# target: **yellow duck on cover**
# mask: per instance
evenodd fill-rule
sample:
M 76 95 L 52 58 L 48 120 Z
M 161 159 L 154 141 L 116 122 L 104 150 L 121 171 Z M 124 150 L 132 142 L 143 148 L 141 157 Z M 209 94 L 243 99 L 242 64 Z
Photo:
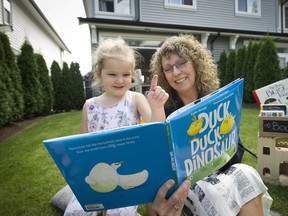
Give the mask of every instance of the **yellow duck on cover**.
M 99 163 L 94 166 L 91 170 L 89 174 L 90 175 L 85 178 L 85 182 L 90 185 L 91 188 L 96 191 L 104 193 L 113 191 L 118 185 L 125 189 L 125 190 L 139 186 L 146 182 L 148 178 L 148 171 L 146 170 L 133 174 L 127 175 L 121 175 L 117 173 L 117 169 L 121 166 L 122 162 L 117 162 L 110 165 L 106 163 Z

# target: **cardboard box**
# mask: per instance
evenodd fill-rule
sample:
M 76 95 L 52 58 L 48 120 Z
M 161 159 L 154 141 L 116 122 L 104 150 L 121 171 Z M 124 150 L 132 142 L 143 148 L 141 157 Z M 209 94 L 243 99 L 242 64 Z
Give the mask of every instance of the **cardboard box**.
M 288 117 L 275 117 L 259 116 L 259 136 L 266 137 L 288 137 Z
M 262 137 L 258 136 L 258 171 L 264 182 L 275 184 L 279 184 L 283 186 L 288 186 L 288 138 L 278 137 L 277 138 L 273 137 Z

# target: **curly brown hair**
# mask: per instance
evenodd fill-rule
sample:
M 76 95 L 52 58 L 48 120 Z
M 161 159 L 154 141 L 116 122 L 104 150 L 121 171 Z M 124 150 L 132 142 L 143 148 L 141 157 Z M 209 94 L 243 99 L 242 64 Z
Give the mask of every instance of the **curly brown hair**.
M 162 58 L 167 57 L 172 53 L 176 54 L 180 57 L 185 59 L 191 61 L 196 72 L 196 81 L 195 79 L 198 95 L 198 99 L 218 89 L 220 85 L 220 82 L 218 77 L 217 66 L 214 62 L 211 52 L 202 46 L 197 40 L 194 36 L 186 34 L 182 34 L 178 36 L 173 36 L 167 39 L 162 45 L 153 55 L 150 64 L 150 69 L 152 73 L 158 75 L 158 81 L 160 86 L 169 94 L 169 98 L 165 106 L 170 109 L 177 108 L 177 104 L 180 99 L 177 93 L 169 84 L 166 79 L 162 66 Z

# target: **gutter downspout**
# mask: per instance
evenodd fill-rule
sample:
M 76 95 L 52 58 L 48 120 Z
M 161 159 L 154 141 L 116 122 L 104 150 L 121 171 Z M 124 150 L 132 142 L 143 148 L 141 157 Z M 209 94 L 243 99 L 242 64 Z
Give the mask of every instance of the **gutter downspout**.
M 211 50 L 212 54 L 214 50 L 214 41 L 218 38 L 220 37 L 220 32 L 218 32 L 216 36 L 211 40 Z

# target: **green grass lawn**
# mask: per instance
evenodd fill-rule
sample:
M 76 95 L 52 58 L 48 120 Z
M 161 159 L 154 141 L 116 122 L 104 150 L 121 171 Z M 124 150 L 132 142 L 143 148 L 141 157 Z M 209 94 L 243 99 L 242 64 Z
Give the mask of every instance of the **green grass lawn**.
M 0 166 L 1 170 L 0 181 L 0 215 L 62 215 L 63 213 L 49 203 L 54 194 L 66 184 L 65 181 L 42 143 L 43 140 L 51 138 L 79 133 L 81 118 L 81 112 L 67 112 L 48 116 L 40 119 L 36 122 L 4 141 L 0 143 Z M 258 117 L 259 109 L 244 108 L 242 113 L 241 132 L 241 139 L 244 145 L 257 154 L 257 143 Z M 272 209 L 284 215 L 288 210 L 288 187 L 284 187 L 267 184 L 270 193 L 274 201 Z M 246 152 L 242 162 L 257 168 L 257 159 Z M 145 207 L 141 206 L 140 210 L 142 215 L 146 215 Z

